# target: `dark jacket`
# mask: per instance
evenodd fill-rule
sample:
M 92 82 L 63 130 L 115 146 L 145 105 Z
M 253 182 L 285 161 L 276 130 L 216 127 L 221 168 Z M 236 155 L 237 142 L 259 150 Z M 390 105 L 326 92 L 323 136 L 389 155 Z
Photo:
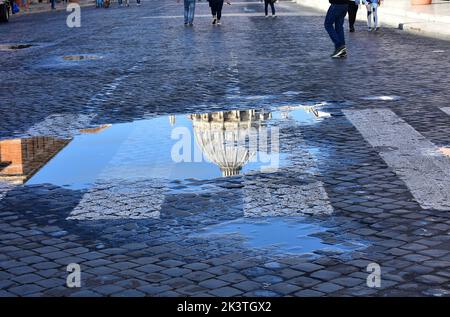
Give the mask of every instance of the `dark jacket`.
M 348 4 L 351 2 L 348 0 L 330 0 L 328 1 L 332 4 Z

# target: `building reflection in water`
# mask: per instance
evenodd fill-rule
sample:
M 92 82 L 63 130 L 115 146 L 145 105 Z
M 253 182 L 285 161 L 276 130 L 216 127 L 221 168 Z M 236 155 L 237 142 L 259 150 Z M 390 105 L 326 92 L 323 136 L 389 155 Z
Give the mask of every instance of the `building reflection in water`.
M 65 140 L 52 137 L 32 137 L 30 138 L 19 138 L 0 141 L 0 181 L 5 181 L 14 184 L 23 184 L 29 179 L 49 161 L 53 157 L 67 145 L 71 140 L 69 139 Z
M 231 176 L 238 175 L 241 171 L 244 165 L 256 158 L 258 150 L 261 150 L 261 130 L 265 129 L 265 121 L 271 118 L 271 113 L 257 110 L 232 110 L 234 111 L 208 113 L 202 114 L 191 114 L 189 117 L 192 121 L 195 138 L 196 142 L 206 159 L 220 167 L 223 176 Z

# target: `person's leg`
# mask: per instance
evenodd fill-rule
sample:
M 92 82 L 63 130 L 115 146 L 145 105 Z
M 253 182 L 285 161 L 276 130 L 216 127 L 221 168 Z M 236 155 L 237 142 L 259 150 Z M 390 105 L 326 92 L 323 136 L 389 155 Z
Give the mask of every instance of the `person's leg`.
M 190 3 L 189 0 L 184 0 L 184 24 L 188 24 L 189 16 L 189 7 Z
M 374 29 L 377 29 L 378 27 L 378 4 L 376 3 L 372 3 L 372 11 L 374 22 Z
M 336 15 L 335 26 L 338 42 L 338 47 L 342 47 L 345 46 L 345 37 L 344 28 L 345 16 L 347 15 L 348 9 L 348 5 L 339 5 L 338 11 Z
M 330 38 L 333 42 L 335 46 L 335 49 L 337 49 L 339 40 L 338 41 L 338 36 L 334 27 L 335 22 L 336 18 L 336 5 L 332 4 L 331 4 L 327 12 L 325 19 L 324 26 L 329 35 Z
M 275 17 L 275 9 L 274 2 L 270 2 L 271 9 L 273 17 L 274 15 Z
M 189 13 L 189 24 L 191 24 L 192 26 L 193 22 L 195 13 L 195 9 L 196 1 L 194 0 L 190 0 Z
M 371 29 L 372 21 L 372 7 L 370 3 L 368 3 L 366 4 L 367 12 L 367 24 L 369 29 Z
M 265 15 L 266 16 L 268 16 L 268 10 L 269 0 L 264 0 Z
M 351 1 L 349 7 L 348 13 L 349 17 L 349 25 L 350 31 L 354 32 L 354 26 L 356 19 L 358 9 L 358 5 L 355 2 Z
M 224 2 L 225 1 L 221 0 L 219 2 L 218 0 L 217 9 L 217 20 L 220 21 L 222 13 L 223 6 Z

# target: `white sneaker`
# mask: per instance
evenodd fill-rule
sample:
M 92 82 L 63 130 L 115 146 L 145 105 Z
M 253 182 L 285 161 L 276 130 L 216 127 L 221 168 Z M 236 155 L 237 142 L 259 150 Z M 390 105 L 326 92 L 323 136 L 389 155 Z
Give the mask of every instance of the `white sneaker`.
M 276 18 L 277 16 L 276 15 L 272 15 L 272 18 Z

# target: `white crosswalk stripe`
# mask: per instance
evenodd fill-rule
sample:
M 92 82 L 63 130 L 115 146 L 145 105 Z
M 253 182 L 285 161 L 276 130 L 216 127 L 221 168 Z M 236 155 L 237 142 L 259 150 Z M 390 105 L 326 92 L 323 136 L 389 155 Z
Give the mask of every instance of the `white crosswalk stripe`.
M 367 110 L 343 110 L 346 116 L 362 135 L 367 142 L 375 148 L 383 159 L 405 183 L 414 197 L 421 206 L 427 209 L 450 210 L 450 158 L 442 154 L 437 147 L 389 109 L 371 109 Z

